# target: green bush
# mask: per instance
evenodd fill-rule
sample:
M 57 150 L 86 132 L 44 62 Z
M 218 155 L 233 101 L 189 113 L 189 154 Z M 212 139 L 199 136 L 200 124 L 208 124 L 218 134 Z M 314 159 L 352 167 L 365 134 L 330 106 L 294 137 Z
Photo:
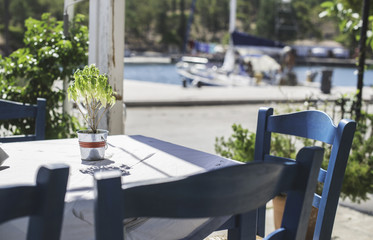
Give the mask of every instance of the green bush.
M 246 162 L 252 161 L 254 159 L 255 139 L 255 133 L 249 132 L 249 130 L 244 128 L 240 125 L 233 124 L 232 128 L 234 133 L 229 137 L 227 141 L 223 138 L 225 137 L 216 138 L 215 151 L 219 154 L 225 157 L 237 160 L 237 161 Z
M 76 69 L 87 63 L 88 41 L 88 28 L 81 24 L 85 18 L 81 15 L 77 15 L 70 29 L 69 37 L 65 37 L 63 33 L 63 22 L 57 20 L 48 13 L 42 15 L 41 21 L 31 18 L 27 19 L 25 25 L 27 29 L 24 36 L 25 47 L 17 50 L 8 57 L 4 58 L 0 57 L 0 97 L 4 99 L 30 103 L 35 103 L 38 97 L 46 98 L 47 102 L 46 139 L 70 137 L 79 127 L 78 121 L 74 118 L 62 112 L 62 108 L 63 102 L 66 96 L 61 86 L 55 85 L 55 80 L 70 79 Z M 14 133 L 29 133 L 34 131 L 33 126 L 33 122 L 28 120 L 4 122 L 2 125 L 7 129 L 9 129 Z M 12 125 L 17 128 L 11 128 Z
M 222 156 L 243 162 L 249 162 L 253 161 L 254 157 L 255 143 L 256 134 L 255 133 L 243 128 L 240 124 L 233 124 L 232 126 L 233 134 L 226 141 L 224 137 L 216 138 L 215 151 Z M 272 134 L 271 150 L 271 154 L 282 157 L 290 158 L 294 158 L 296 153 L 294 139 L 289 136 L 282 135 L 278 134 Z
M 373 193 L 373 132 L 373 115 L 363 112 L 357 124 L 357 127 L 353 141 L 344 179 L 344 182 L 342 188 L 342 197 L 349 197 L 353 201 L 359 202 L 362 200 L 364 201 L 368 199 L 367 193 Z

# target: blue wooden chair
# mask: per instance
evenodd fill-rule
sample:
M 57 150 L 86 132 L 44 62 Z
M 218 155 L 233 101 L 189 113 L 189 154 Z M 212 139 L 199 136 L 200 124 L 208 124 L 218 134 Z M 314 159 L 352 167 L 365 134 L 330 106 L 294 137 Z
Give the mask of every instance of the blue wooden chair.
M 316 140 L 332 145 L 331 153 L 327 170 L 321 169 L 317 180 L 323 184 L 323 190 L 321 196 L 315 194 L 313 202 L 313 206 L 319 209 L 313 239 L 330 239 L 332 231 L 337 207 L 347 162 L 356 126 L 355 121 L 344 119 L 339 122 L 338 126 L 335 126 L 331 118 L 324 112 L 312 110 L 308 111 L 304 111 L 281 115 L 273 115 L 273 108 L 260 108 L 258 117 L 256 137 L 255 156 L 255 161 L 266 161 L 273 158 L 270 154 L 270 149 L 271 133 L 286 134 Z M 264 236 L 265 216 L 265 209 L 264 207 L 259 210 L 258 219 L 258 236 Z
M 122 189 L 121 172 L 98 172 L 94 175 L 95 179 L 95 224 L 96 240 L 122 240 L 124 235 L 123 220 L 127 218 L 142 217 L 187 218 L 197 218 L 227 216 L 243 213 L 250 215 L 252 219 L 256 219 L 257 208 L 265 203 L 281 192 L 287 191 L 289 206 L 286 210 L 282 228 L 277 230 L 269 235 L 267 239 L 304 239 L 319 170 L 323 156 L 323 149 L 319 147 L 308 147 L 300 150 L 297 156 L 297 161 L 279 158 L 277 162 L 258 162 L 232 166 L 190 176 L 178 178 L 172 178 L 146 182 L 139 186 L 128 186 Z M 252 236 L 255 240 L 256 225 L 252 225 Z M 253 239 L 246 235 L 246 239 Z M 200 234 L 198 239 L 203 239 Z M 204 235 L 210 235 L 211 231 Z
M 30 216 L 27 233 L 27 239 L 48 240 L 58 240 L 60 236 L 62 224 L 64 204 L 64 200 L 69 170 L 69 166 L 62 164 L 55 164 L 42 167 L 39 169 L 36 180 L 36 186 L 22 186 L 0 187 L 0 224 L 13 219 L 21 217 Z
M 0 138 L 0 142 L 13 142 L 24 141 L 43 140 L 45 137 L 45 126 L 46 104 L 46 100 L 38 97 L 37 101 L 37 105 L 26 104 L 5 100 L 0 100 L 0 120 L 6 120 L 24 118 L 35 118 L 35 134 L 31 135 L 19 136 L 11 136 Z

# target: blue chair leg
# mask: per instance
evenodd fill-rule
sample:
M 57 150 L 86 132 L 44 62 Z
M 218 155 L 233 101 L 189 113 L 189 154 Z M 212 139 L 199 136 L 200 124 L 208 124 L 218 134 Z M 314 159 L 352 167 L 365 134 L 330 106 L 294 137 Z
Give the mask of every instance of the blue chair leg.
M 228 231 L 228 240 L 255 240 L 256 238 L 256 226 L 257 222 L 256 220 L 257 216 L 257 212 L 255 209 L 254 211 L 236 216 L 236 228 L 230 229 Z

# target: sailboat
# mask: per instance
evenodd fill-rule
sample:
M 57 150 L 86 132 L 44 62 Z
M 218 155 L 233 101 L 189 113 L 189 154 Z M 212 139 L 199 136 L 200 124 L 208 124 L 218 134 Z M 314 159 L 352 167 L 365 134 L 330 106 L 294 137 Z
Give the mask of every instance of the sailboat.
M 269 84 L 278 84 L 281 80 L 281 65 L 275 60 L 273 56 L 280 58 L 283 54 L 286 46 L 280 42 L 270 40 L 239 32 L 235 30 L 236 10 L 236 0 L 231 0 L 230 5 L 230 19 L 229 24 L 230 40 L 228 48 L 225 54 L 223 64 L 220 66 L 213 64 L 209 64 L 208 58 L 203 58 L 187 56 L 181 58 L 181 61 L 176 64 L 177 71 L 182 79 L 182 83 L 184 87 L 191 86 L 195 86 L 199 87 L 206 86 L 243 86 Z

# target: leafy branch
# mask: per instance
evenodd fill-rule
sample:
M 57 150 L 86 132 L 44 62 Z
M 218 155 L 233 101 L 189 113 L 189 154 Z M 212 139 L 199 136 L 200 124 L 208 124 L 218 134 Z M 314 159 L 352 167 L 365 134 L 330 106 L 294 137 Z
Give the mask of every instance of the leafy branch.
M 97 133 L 98 125 L 105 113 L 114 105 L 116 100 L 114 94 L 112 87 L 108 84 L 108 78 L 106 74 L 100 74 L 99 69 L 93 64 L 89 66 L 85 66 L 83 70 L 78 69 L 74 74 L 75 81 L 73 83 L 68 89 L 69 98 L 74 100 L 77 103 L 78 109 L 82 115 L 85 121 L 93 133 Z M 88 112 L 84 114 L 84 112 L 79 105 L 80 102 Z M 103 111 L 99 112 L 101 108 Z

